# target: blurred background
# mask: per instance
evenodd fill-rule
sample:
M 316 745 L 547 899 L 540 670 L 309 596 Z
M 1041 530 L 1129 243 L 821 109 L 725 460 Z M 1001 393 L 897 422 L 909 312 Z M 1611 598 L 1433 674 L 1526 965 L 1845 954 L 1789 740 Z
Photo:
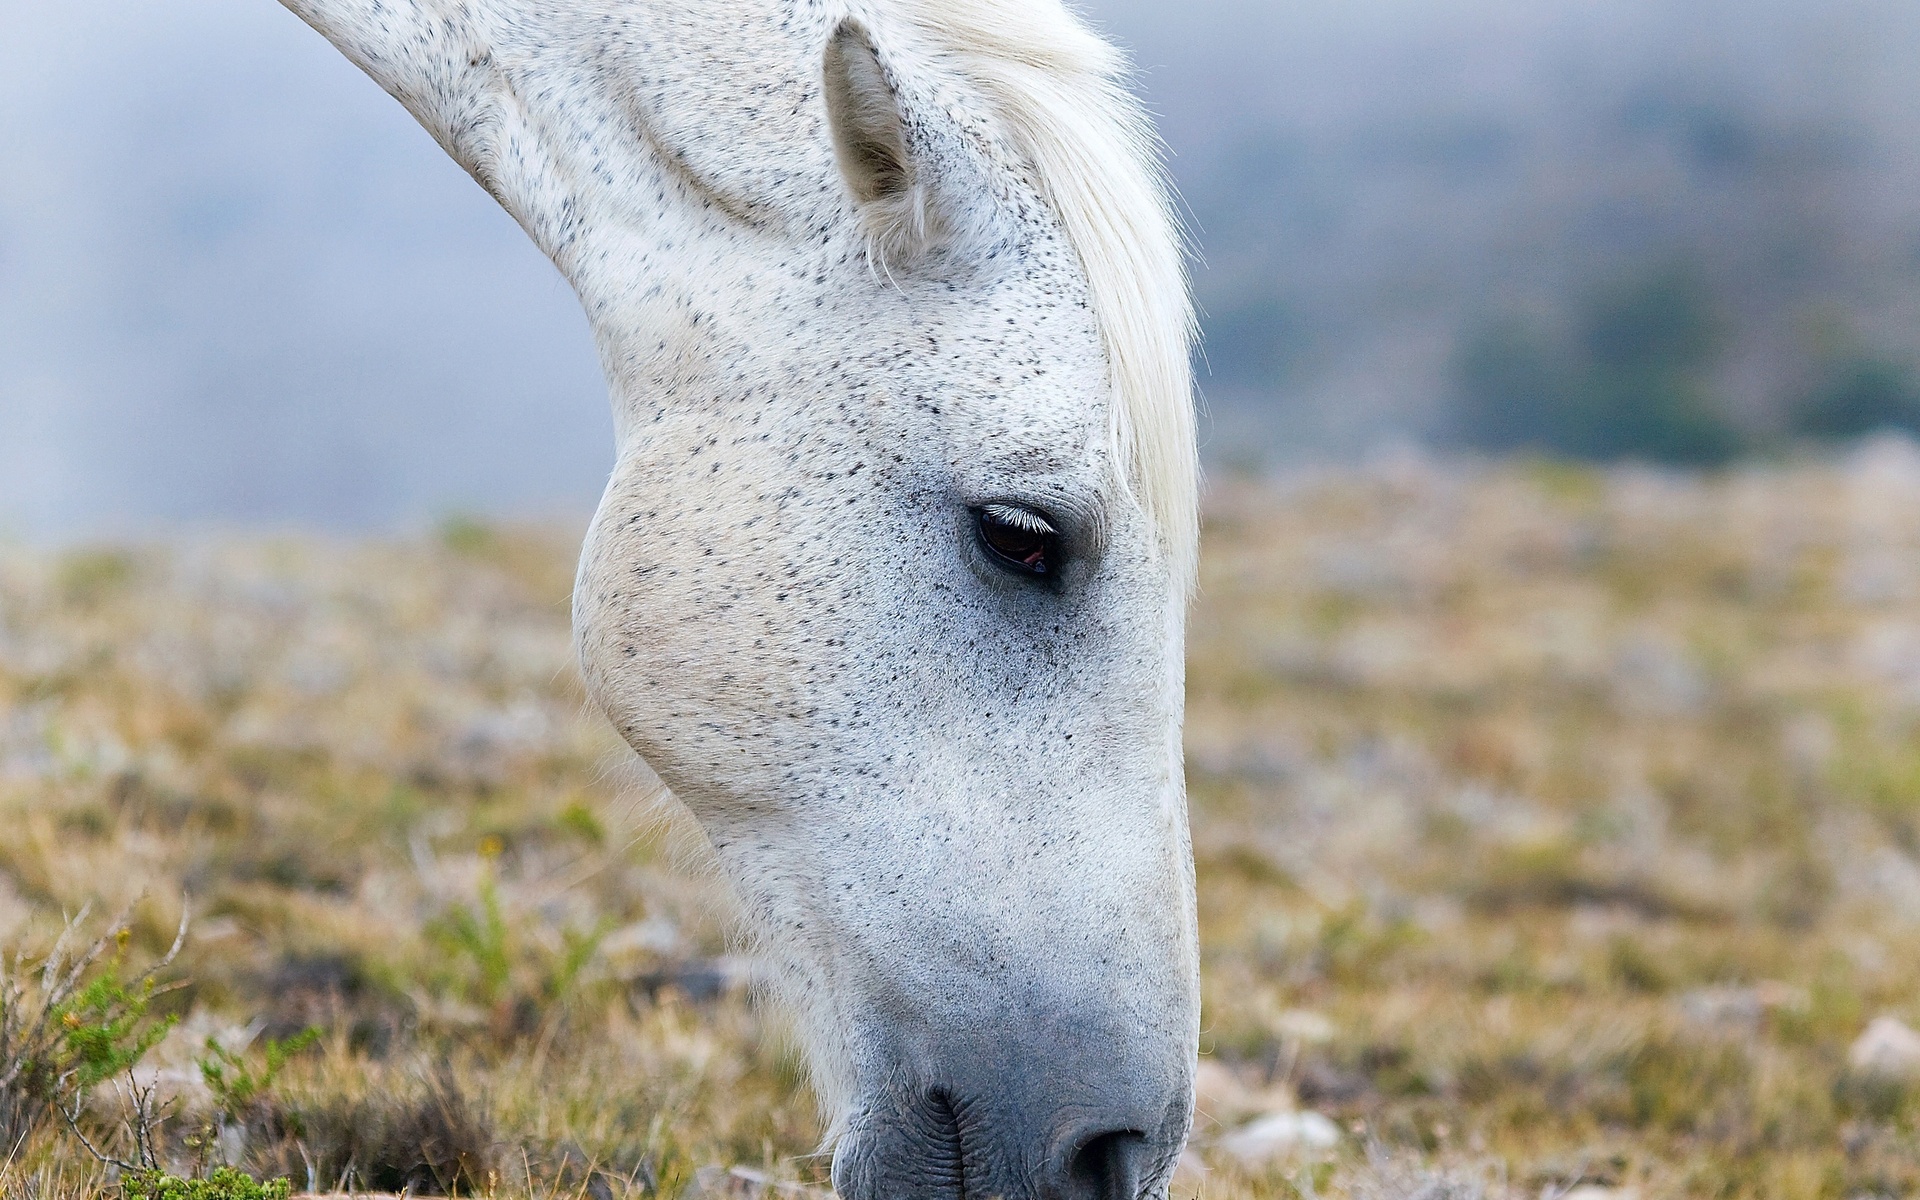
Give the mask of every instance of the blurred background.
M 1134 52 L 1171 149 L 1199 247 L 1209 454 L 1220 467 L 1361 459 L 1385 446 L 1541 451 L 1578 458 L 1712 464 L 1920 420 L 1920 7 L 1901 0 L 1182 0 L 1092 0 L 1091 15 Z M 391 101 L 270 0 L 77 0 L 57 5 L 0 2 L 0 535 L 63 539 L 204 521 L 399 528 L 454 512 L 576 515 L 591 505 L 610 460 L 610 423 L 585 324 L 563 284 L 514 227 Z

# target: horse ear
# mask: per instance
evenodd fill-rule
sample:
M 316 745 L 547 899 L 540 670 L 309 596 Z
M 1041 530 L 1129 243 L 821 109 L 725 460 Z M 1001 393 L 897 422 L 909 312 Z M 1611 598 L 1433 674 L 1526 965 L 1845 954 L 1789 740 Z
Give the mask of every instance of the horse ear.
M 941 153 L 952 139 L 937 121 L 926 127 L 915 126 L 910 109 L 866 27 L 850 18 L 837 27 L 827 43 L 823 65 L 824 97 L 837 165 L 877 257 L 890 264 L 906 264 L 933 248 L 960 249 L 960 244 L 996 240 L 989 188 L 951 178 L 972 168 L 964 153 Z
M 854 198 L 863 205 L 897 204 L 909 198 L 915 185 L 900 102 L 866 30 L 855 20 L 842 21 L 828 42 L 824 60 L 825 101 L 837 160 L 843 177 Z

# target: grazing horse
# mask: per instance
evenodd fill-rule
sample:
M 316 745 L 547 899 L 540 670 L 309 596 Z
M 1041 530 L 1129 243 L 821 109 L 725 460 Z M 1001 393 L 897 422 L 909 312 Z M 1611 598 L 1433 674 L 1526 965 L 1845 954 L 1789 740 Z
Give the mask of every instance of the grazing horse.
M 578 651 L 592 699 L 704 828 L 796 1023 L 835 1146 L 833 1180 L 848 1200 L 1126 1200 L 1163 1195 L 1190 1124 L 1198 1021 L 1197 951 L 1181 750 L 1184 618 L 1196 553 L 1196 473 L 1188 356 L 1190 313 L 1175 227 L 1147 121 L 1124 87 L 1122 59 L 1055 0 L 282 0 L 409 109 L 552 259 L 583 300 L 611 389 L 619 453 L 584 549 L 573 602 Z

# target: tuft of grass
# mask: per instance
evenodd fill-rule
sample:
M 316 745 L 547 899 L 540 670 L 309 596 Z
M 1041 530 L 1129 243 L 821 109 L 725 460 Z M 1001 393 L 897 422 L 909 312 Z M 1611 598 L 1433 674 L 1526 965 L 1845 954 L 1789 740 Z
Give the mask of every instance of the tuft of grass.
M 442 952 L 447 971 L 444 977 L 461 999 L 488 1012 L 496 1035 L 510 1038 L 536 1029 L 542 1013 L 559 1011 L 576 998 L 583 975 L 595 957 L 608 930 L 604 920 L 586 932 L 568 925 L 559 928 L 543 943 L 518 934 L 507 917 L 493 865 L 503 851 L 500 839 L 490 836 L 482 841 L 483 868 L 474 904 L 453 904 L 424 928 L 425 937 Z
M 59 596 L 66 604 L 81 609 L 89 609 L 127 590 L 134 583 L 137 573 L 137 562 L 130 552 L 112 548 L 97 548 L 72 552 L 60 560 L 57 575 Z
M 453 1072 L 444 1067 L 387 1079 L 388 1087 L 351 1094 L 280 1100 L 250 1115 L 248 1163 L 264 1175 L 304 1178 L 309 1190 L 364 1190 L 420 1195 L 478 1194 L 497 1187 L 503 1164 L 503 1140 L 482 1104 L 471 1098 Z
M 438 533 L 441 544 L 457 555 L 479 558 L 498 551 L 501 536 L 492 525 L 478 517 L 468 514 L 454 514 L 441 521 Z

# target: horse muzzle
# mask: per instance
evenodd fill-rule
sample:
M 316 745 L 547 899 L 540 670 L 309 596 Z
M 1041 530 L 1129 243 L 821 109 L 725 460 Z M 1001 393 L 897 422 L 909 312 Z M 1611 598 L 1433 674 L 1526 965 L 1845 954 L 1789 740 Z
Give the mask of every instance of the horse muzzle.
M 1113 1036 L 1092 1037 L 1069 1021 L 1040 1022 L 1016 1032 L 985 1025 L 895 1065 L 888 1083 L 865 1094 L 835 1157 L 834 1184 L 844 1200 L 1132 1200 L 1163 1195 L 1190 1126 L 1192 1095 L 1190 1055 L 1142 1054 L 1150 1049 Z

